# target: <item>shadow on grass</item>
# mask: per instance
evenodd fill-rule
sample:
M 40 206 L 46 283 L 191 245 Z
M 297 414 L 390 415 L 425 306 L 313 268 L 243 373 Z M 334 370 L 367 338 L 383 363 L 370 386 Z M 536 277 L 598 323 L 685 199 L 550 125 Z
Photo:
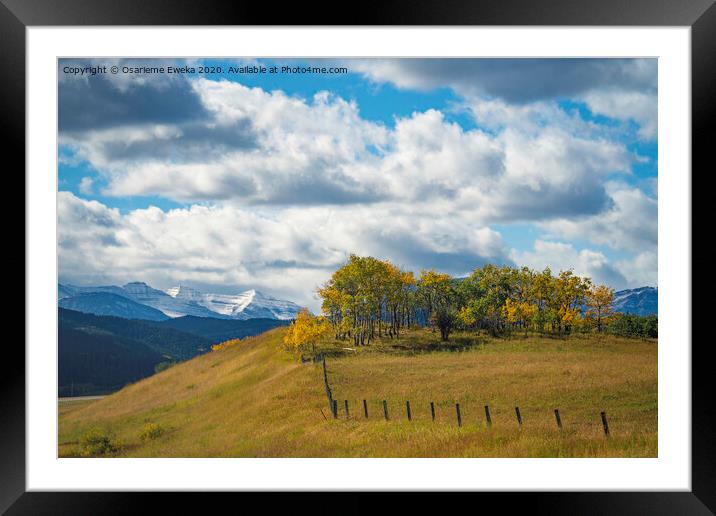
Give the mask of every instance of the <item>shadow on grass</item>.
M 423 340 L 417 341 L 412 339 L 398 340 L 392 341 L 387 343 L 383 342 L 376 347 L 377 351 L 398 353 L 399 354 L 414 354 L 438 352 L 454 352 L 465 351 L 471 349 L 478 349 L 486 344 L 486 340 L 482 338 L 471 336 L 458 336 L 450 338 L 448 341 L 434 340 Z
M 458 332 L 450 336 L 449 341 L 442 341 L 439 334 L 426 329 L 416 330 L 412 329 L 398 338 L 391 339 L 385 336 L 377 338 L 370 343 L 363 346 L 353 347 L 351 340 L 323 342 L 316 346 L 313 352 L 303 354 L 305 362 L 320 360 L 324 357 L 330 359 L 342 358 L 358 355 L 373 354 L 414 355 L 439 352 L 457 352 L 486 349 L 495 344 L 513 344 L 520 346 L 524 343 L 525 349 L 531 349 L 538 345 L 546 340 L 557 343 L 565 343 L 594 342 L 594 335 L 577 333 L 567 334 L 556 334 L 515 331 L 494 335 L 484 332 L 476 333 Z
M 452 335 L 448 341 L 442 341 L 439 335 L 428 332 L 422 332 L 405 335 L 399 338 L 391 339 L 387 337 L 378 338 L 363 346 L 352 347 L 350 341 L 343 342 L 333 341 L 328 345 L 317 346 L 313 352 L 303 353 L 301 360 L 305 362 L 320 362 L 323 358 L 332 359 L 369 354 L 412 355 L 439 352 L 458 352 L 482 348 L 489 342 L 487 337 L 472 335 Z

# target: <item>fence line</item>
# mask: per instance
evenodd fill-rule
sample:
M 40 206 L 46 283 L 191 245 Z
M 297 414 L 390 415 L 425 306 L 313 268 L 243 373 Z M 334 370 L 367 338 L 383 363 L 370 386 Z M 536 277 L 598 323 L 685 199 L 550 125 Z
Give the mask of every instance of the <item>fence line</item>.
M 324 353 L 314 356 L 314 362 L 322 362 L 323 378 L 325 390 L 330 411 L 334 419 L 338 419 L 338 402 L 334 398 L 328 379 L 326 360 Z M 610 437 L 610 429 L 605 411 L 600 411 L 600 417 L 604 434 L 606 437 Z M 485 405 L 484 408 L 486 424 L 488 428 L 492 426 L 492 419 L 489 405 Z M 562 421 L 559 409 L 555 407 L 554 412 L 556 424 L 559 430 L 563 429 Z M 462 427 L 462 415 L 459 402 L 455 404 L 457 423 L 458 427 Z M 522 415 L 519 406 L 515 406 L 514 408 L 519 428 L 522 429 L 523 423 Z M 389 421 L 388 403 L 387 400 L 382 400 L 384 420 Z M 412 421 L 412 413 L 410 401 L 406 399 L 406 413 L 408 421 Z M 430 401 L 430 409 L 432 422 L 436 422 L 436 414 L 434 401 Z M 346 420 L 350 418 L 349 405 L 349 400 L 345 399 L 344 403 Z M 363 404 L 364 418 L 369 419 L 367 400 L 363 399 Z

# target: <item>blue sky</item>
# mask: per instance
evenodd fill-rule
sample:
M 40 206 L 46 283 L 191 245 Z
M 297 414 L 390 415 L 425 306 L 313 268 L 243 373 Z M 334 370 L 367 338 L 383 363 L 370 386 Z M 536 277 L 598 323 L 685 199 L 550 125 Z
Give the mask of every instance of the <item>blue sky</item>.
M 459 276 L 487 262 L 571 269 L 619 289 L 656 283 L 657 119 L 657 61 L 645 59 L 508 59 L 214 60 L 60 60 L 58 202 L 60 281 L 80 284 L 121 283 L 140 279 L 162 289 L 180 283 L 219 293 L 255 288 L 317 308 L 314 291 L 351 252 L 391 259 L 410 270 L 433 266 Z M 228 68 L 251 65 L 345 67 L 348 73 L 231 73 Z M 195 67 L 195 74 L 123 73 L 121 68 L 183 66 Z M 91 75 L 76 72 L 90 65 L 120 66 L 120 73 Z M 199 66 L 221 67 L 222 73 L 199 73 Z

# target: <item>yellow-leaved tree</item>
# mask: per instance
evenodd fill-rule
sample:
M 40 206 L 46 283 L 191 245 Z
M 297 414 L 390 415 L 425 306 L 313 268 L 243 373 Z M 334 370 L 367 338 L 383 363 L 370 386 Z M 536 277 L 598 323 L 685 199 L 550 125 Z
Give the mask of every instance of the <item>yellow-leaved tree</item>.
M 586 316 L 589 321 L 595 326 L 598 332 L 601 332 L 605 323 L 609 320 L 613 313 L 612 302 L 613 304 L 614 289 L 608 287 L 603 285 L 592 286 L 587 293 L 586 300 L 587 309 Z
M 231 339 L 211 346 L 212 351 L 219 351 L 236 345 L 240 343 L 242 341 L 241 340 L 237 338 L 238 339 Z
M 330 326 L 324 317 L 313 317 L 307 309 L 301 309 L 297 315 L 296 319 L 289 327 L 283 339 L 284 344 L 288 347 L 294 349 L 300 349 L 307 344 L 313 344 L 322 336 L 330 330 Z

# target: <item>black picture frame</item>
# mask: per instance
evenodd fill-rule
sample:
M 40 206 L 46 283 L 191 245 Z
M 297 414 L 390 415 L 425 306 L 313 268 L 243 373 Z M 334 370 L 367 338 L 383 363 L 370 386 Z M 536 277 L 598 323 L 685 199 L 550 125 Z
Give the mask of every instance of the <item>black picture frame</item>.
M 25 31 L 28 26 L 95 25 L 359 25 L 520 25 L 691 26 L 692 55 L 692 169 L 705 173 L 709 152 L 715 141 L 716 96 L 713 92 L 716 76 L 716 7 L 713 0 L 599 0 L 496 0 L 488 1 L 440 0 L 388 0 L 375 4 L 342 4 L 327 2 L 269 4 L 252 2 L 201 2 L 185 0 L 0 0 L 0 111 L 5 129 L 5 163 L 11 157 L 16 170 L 25 170 Z M 709 399 L 711 366 L 707 358 L 709 341 L 692 346 L 692 492 L 485 493 L 478 496 L 498 502 L 501 510 L 525 509 L 532 513 L 567 514 L 713 514 L 716 509 L 716 452 L 713 402 Z M 161 497 L 162 512 L 192 513 L 193 507 L 208 508 L 203 496 L 198 500 L 185 494 L 89 493 L 68 492 L 62 493 L 25 492 L 25 354 L 16 343 L 5 342 L 0 380 L 0 511 L 9 514 L 101 514 L 132 513 Z M 372 494 L 353 494 L 332 507 L 344 513 L 370 512 L 385 505 Z M 403 512 L 425 505 L 423 495 L 415 494 L 400 504 Z M 25 252 L 11 255 L 9 264 L 15 271 L 25 267 Z M 693 269 L 701 263 L 692 260 Z

